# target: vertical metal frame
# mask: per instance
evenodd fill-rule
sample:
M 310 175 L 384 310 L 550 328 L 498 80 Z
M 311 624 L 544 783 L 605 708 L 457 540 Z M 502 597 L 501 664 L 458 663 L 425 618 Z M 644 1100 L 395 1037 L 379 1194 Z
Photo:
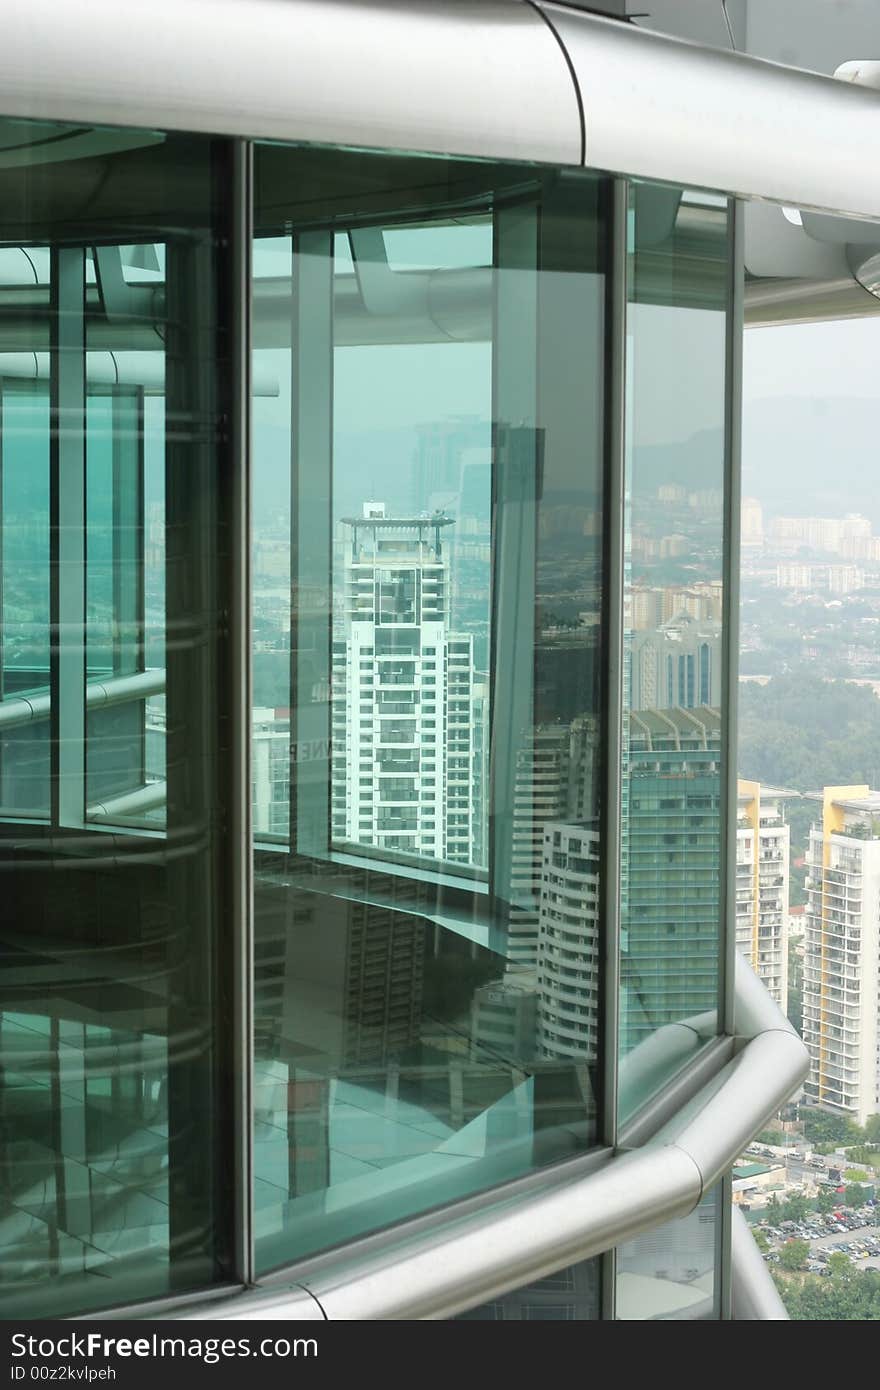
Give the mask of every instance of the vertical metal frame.
M 85 814 L 85 606 L 86 586 L 85 519 L 86 498 L 85 247 L 53 247 L 50 254 L 50 657 L 51 820 L 54 825 L 81 827 Z
M 114 676 L 144 671 L 145 629 L 144 555 L 145 535 L 144 470 L 145 462 L 144 421 L 144 391 L 142 387 L 122 391 L 117 387 L 111 399 L 112 457 L 113 612 L 119 635 L 114 645 L 113 660 Z M 126 427 L 134 433 L 134 469 L 131 468 L 130 441 L 123 436 Z
M 252 362 L 253 145 L 248 141 L 235 141 L 232 150 L 231 309 L 231 503 L 232 608 L 230 618 L 232 680 L 231 771 L 236 793 L 230 808 L 230 843 L 240 851 L 232 854 L 232 972 L 234 1048 L 233 1275 L 245 1285 L 255 1281 L 253 1198 L 254 946 L 252 784 L 252 593 L 251 570 L 252 429 L 251 418 Z
M 627 292 L 627 226 L 629 187 L 627 180 L 617 178 L 612 182 L 608 236 L 610 249 L 607 283 L 605 339 L 606 389 L 606 459 L 604 497 L 603 604 L 604 651 L 602 705 L 605 756 L 601 812 L 603 982 L 604 1015 L 603 1024 L 604 1075 L 601 1134 L 601 1144 L 614 1148 L 618 1141 L 618 1073 L 619 1039 L 621 843 L 624 664 L 623 620 L 624 616 L 626 360 Z M 616 1250 L 612 1248 L 602 1256 L 601 1287 L 602 1318 L 613 1321 L 616 1313 Z
M 291 347 L 291 543 L 290 566 L 291 597 L 290 842 L 296 852 L 324 857 L 329 853 L 331 833 L 332 621 L 333 351 L 333 232 L 325 229 L 302 232 L 293 240 Z M 316 672 L 320 670 L 326 681 L 327 699 L 315 698 Z M 314 598 L 326 594 L 326 612 Z
M 5 396 L 3 379 L 0 375 L 0 702 L 5 697 L 4 592 L 5 571 L 4 566 L 4 528 L 3 524 L 4 492 L 4 476 L 3 453 Z M 2 742 L 0 742 L 0 797 L 2 797 L 3 778 L 2 769 Z
M 723 596 L 722 619 L 722 757 L 721 812 L 723 819 L 720 872 L 722 881 L 720 936 L 719 1033 L 735 1035 L 735 994 L 736 908 L 735 885 L 737 800 L 737 695 L 739 656 L 739 576 L 741 488 L 740 473 L 742 388 L 742 336 L 743 318 L 742 205 L 732 199 L 729 205 L 728 297 L 725 353 L 724 498 L 722 572 Z
M 729 204 L 729 240 L 725 380 L 725 469 L 723 559 L 722 776 L 721 811 L 724 821 L 721 855 L 721 945 L 719 991 L 719 1033 L 735 1036 L 737 758 L 738 754 L 738 683 L 739 647 L 742 371 L 742 348 L 744 315 L 743 204 L 734 198 Z M 731 1253 L 732 1192 L 729 1175 L 721 1182 L 719 1290 L 721 1319 L 732 1317 Z
M 513 825 L 517 775 L 529 753 L 527 740 L 534 726 L 534 619 L 538 502 L 538 293 L 540 241 L 539 207 L 535 202 L 496 207 L 493 220 L 492 441 L 490 671 L 488 866 L 490 897 L 501 922 L 508 918 L 513 896 Z

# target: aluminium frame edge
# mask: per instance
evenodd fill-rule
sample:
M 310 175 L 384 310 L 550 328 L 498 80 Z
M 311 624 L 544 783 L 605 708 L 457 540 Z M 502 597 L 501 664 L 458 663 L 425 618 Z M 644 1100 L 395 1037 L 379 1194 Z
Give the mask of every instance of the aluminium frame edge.
M 253 164 L 253 143 L 243 139 L 232 142 L 232 192 L 229 290 L 232 297 L 230 370 L 232 375 L 230 401 L 232 607 L 230 615 L 232 777 L 235 792 L 229 818 L 229 838 L 244 851 L 232 854 L 233 1018 L 233 1120 L 234 1150 L 233 1274 L 242 1284 L 251 1285 L 255 1278 L 253 1219 L 253 1054 L 254 926 L 251 782 L 252 662 L 251 620 L 252 606 L 251 553 L 251 459 Z
M 610 186 L 608 281 L 605 330 L 606 386 L 605 545 L 603 549 L 605 647 L 603 709 L 605 760 L 602 795 L 603 965 L 603 1052 L 602 1141 L 612 1148 L 618 1144 L 619 1122 L 618 1118 L 621 846 L 624 665 L 625 506 L 624 501 L 625 469 L 627 278 L 627 229 L 629 182 L 615 177 Z M 616 1251 L 612 1248 L 603 1255 L 600 1293 L 603 1320 L 615 1320 Z
M 736 880 L 738 776 L 738 672 L 739 668 L 740 544 L 742 401 L 742 365 L 744 310 L 744 211 L 741 199 L 731 198 L 728 205 L 730 222 L 725 369 L 723 557 L 722 562 L 723 597 L 722 709 L 723 719 L 721 812 L 723 819 L 720 873 L 722 888 L 721 909 L 721 967 L 719 985 L 719 1033 L 736 1036 Z M 721 1319 L 730 1320 L 732 1304 L 730 1177 L 721 1182 L 719 1295 Z

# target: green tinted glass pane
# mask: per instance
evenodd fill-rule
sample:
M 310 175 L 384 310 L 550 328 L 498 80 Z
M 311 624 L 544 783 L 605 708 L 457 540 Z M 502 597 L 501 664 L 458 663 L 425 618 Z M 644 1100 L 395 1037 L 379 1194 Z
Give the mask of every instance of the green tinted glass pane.
M 256 150 L 257 234 L 254 249 L 254 817 L 256 852 L 256 1228 L 259 1265 L 267 1268 L 584 1149 L 594 1142 L 599 1098 L 598 779 L 602 494 L 605 185 L 598 178 L 470 162 L 268 147 Z
M 49 636 L 49 405 L 47 385 L 5 375 L 0 380 L 0 487 L 2 491 L 3 534 L 0 549 L 0 600 L 3 604 L 0 625 L 0 692 L 6 701 L 18 696 L 37 697 L 48 714 L 50 649 Z M 0 814 L 41 819 L 50 812 L 48 718 L 32 721 L 0 724 Z M 22 251 L 0 251 L 11 263 L 8 274 L 23 261 Z M 16 364 L 9 356 L 6 368 Z
M 459 1315 L 459 1320 L 497 1320 L 564 1321 L 598 1320 L 600 1316 L 600 1261 L 591 1259 L 566 1268 L 505 1295 L 494 1301 Z
M 725 389 L 729 239 L 727 202 L 714 195 L 650 184 L 634 184 L 629 192 L 625 498 L 624 659 L 621 884 L 620 1109 L 624 1118 L 651 1096 L 717 1029 L 721 905 L 722 781 L 723 526 L 725 489 Z
M 229 560 L 219 547 L 220 480 L 227 477 L 216 344 L 226 340 L 219 255 L 227 231 L 215 224 L 217 166 L 211 141 L 150 133 L 78 130 L 4 121 L 0 145 L 17 157 L 0 161 L 0 412 L 2 619 L 0 705 L 0 945 L 4 967 L 0 984 L 0 1316 L 53 1317 L 204 1285 L 228 1274 L 230 1227 L 223 1141 L 228 1133 L 226 1031 L 216 1029 L 218 1000 L 228 994 L 226 937 L 228 849 L 222 837 L 230 798 L 221 730 Z M 132 246 L 133 228 L 156 244 Z
M 616 1316 L 618 1320 L 716 1320 L 720 1318 L 720 1288 L 718 1278 L 721 1254 L 721 1212 L 722 1188 L 716 1187 L 705 1196 L 694 1211 L 653 1231 L 641 1235 L 617 1249 L 616 1270 Z

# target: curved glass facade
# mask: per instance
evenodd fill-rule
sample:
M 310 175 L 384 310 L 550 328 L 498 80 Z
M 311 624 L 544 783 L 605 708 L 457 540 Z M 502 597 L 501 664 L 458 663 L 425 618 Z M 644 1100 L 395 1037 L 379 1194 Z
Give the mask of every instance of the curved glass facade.
M 229 980 L 226 806 L 231 794 L 224 722 L 228 540 L 222 528 L 228 460 L 224 423 L 229 325 L 222 248 L 228 232 L 219 212 L 225 157 L 210 140 L 5 122 L 0 129 L 0 461 L 2 465 L 2 646 L 0 658 L 0 865 L 3 885 L 0 1009 L 2 1168 L 0 1276 L 5 1314 L 62 1315 L 209 1283 L 229 1268 L 231 1196 L 221 1171 L 228 1121 L 224 1079 L 233 1068 L 221 1024 Z
M 744 285 L 754 315 L 801 292 L 755 255 L 743 275 L 743 210 L 727 194 L 575 167 L 301 143 L 0 120 L 0 1292 L 3 1316 L 64 1317 L 199 1293 L 290 1286 L 320 1309 L 380 1308 L 374 1289 L 346 1304 L 343 1262 L 400 1247 L 402 1267 L 417 1269 L 424 1232 L 473 1251 L 475 1212 L 505 1241 L 520 1200 L 540 1259 L 513 1254 L 506 1270 L 437 1294 L 439 1314 L 399 1289 L 386 1306 L 478 1321 L 711 1318 L 729 1315 L 729 1168 L 762 1070 L 795 1081 L 799 1043 L 749 995 L 734 1006 L 736 804 L 730 659 L 737 559 L 739 354 Z M 631 1159 L 633 1220 L 612 1210 Z M 837 220 L 806 212 L 802 224 L 831 239 Z M 873 247 L 857 261 L 863 287 L 876 282 Z M 749 813 L 755 838 L 769 816 L 756 792 Z M 752 960 L 768 964 L 755 907 Z M 718 1122 L 720 1093 L 731 1098 L 730 1134 Z M 611 1215 L 589 1209 L 593 1179 Z M 570 1211 L 580 1250 L 560 1233 Z
M 254 794 L 256 945 L 256 1222 L 258 1265 L 267 1267 L 582 1151 L 598 1141 L 602 1099 L 600 842 L 603 487 L 607 182 L 585 172 L 271 146 L 255 150 L 254 375 L 272 391 L 254 404 Z

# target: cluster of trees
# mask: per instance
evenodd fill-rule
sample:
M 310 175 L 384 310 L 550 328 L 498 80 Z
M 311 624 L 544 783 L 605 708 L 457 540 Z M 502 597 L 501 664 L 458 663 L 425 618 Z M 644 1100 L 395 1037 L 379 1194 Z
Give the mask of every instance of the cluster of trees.
M 770 1198 L 765 1209 L 766 1219 L 771 1225 L 778 1226 L 781 1221 L 801 1222 L 810 1212 L 816 1211 L 825 1216 L 840 1206 L 858 1207 L 864 1205 L 870 1195 L 870 1190 L 856 1183 L 847 1186 L 845 1194 L 841 1195 L 829 1186 L 821 1187 L 814 1198 L 809 1198 L 799 1193 L 794 1193 L 781 1200 L 774 1193 Z
M 802 1123 L 806 1139 L 820 1151 L 829 1152 L 833 1147 L 850 1146 L 867 1146 L 880 1143 L 880 1115 L 869 1116 L 863 1128 L 847 1117 L 825 1112 L 812 1107 L 800 1107 L 798 1117 Z M 858 1161 L 867 1162 L 872 1160 L 853 1155 Z
M 880 1270 L 857 1271 L 843 1254 L 831 1254 L 828 1264 L 832 1277 L 800 1275 L 794 1271 L 804 1266 L 785 1266 L 782 1262 L 774 1269 L 773 1276 L 792 1320 L 880 1320 Z M 796 1252 L 788 1258 L 792 1261 L 801 1253 Z M 790 1242 L 794 1246 L 807 1244 L 803 1242 Z
M 804 792 L 820 790 L 825 785 L 857 783 L 880 784 L 880 702 L 869 688 L 824 679 L 804 669 L 773 677 L 766 685 L 747 683 L 741 687 L 739 697 L 739 768 L 741 776 Z M 802 812 L 795 801 L 788 808 L 794 840 L 796 828 L 802 850 L 810 819 L 817 819 L 817 805 L 808 802 Z

